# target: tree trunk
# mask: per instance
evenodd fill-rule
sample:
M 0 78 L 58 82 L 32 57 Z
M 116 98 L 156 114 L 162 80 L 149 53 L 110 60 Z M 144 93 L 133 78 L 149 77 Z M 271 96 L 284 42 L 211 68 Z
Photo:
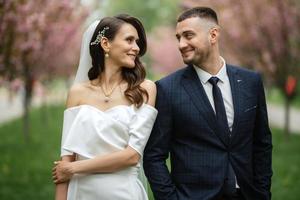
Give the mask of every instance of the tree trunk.
M 29 108 L 30 106 L 30 98 L 28 92 L 26 88 L 27 88 L 26 83 L 25 85 L 24 97 L 23 104 L 23 130 L 24 138 L 26 142 L 29 142 L 30 124 Z
M 290 97 L 289 99 L 286 95 L 285 98 L 285 118 L 284 131 L 285 139 L 287 140 L 289 139 L 290 131 L 290 125 L 289 127 L 290 121 Z
M 23 131 L 24 137 L 26 142 L 29 142 L 30 138 L 30 116 L 29 114 L 31 102 L 32 93 L 33 85 L 33 78 L 28 65 L 26 61 L 26 57 L 27 56 L 23 55 L 23 69 L 25 86 L 24 90 L 23 109 Z
M 41 110 L 42 110 L 41 115 L 42 123 L 46 126 L 48 126 L 48 120 L 49 122 L 48 115 L 48 109 L 47 94 L 48 90 L 46 85 L 44 88 L 44 89 L 43 93 L 41 99 L 42 97 L 42 101 Z

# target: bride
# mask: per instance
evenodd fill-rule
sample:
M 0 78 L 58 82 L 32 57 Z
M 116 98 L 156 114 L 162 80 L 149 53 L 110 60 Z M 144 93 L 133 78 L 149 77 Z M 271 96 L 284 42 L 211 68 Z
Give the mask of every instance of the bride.
M 67 108 L 64 112 L 64 119 L 61 152 L 61 161 L 56 161 L 53 170 L 53 179 L 56 184 L 56 200 L 73 200 L 77 199 L 92 200 L 98 199 L 109 200 L 148 200 L 147 194 L 139 178 L 141 167 L 141 157 L 156 117 L 157 111 L 154 107 L 156 95 L 156 88 L 153 82 L 145 79 L 145 70 L 139 58 L 145 54 L 147 45 L 144 28 L 139 20 L 126 14 L 111 17 L 107 17 L 90 25 L 83 37 L 80 61 L 74 84 L 69 92 L 67 100 Z

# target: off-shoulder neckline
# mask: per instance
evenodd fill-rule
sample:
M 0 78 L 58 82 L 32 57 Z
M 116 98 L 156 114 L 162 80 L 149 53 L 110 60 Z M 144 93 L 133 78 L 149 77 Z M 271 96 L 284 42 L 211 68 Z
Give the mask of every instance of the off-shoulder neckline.
M 103 110 L 93 105 L 87 104 L 83 104 L 79 105 L 67 108 L 64 110 L 65 112 L 68 111 L 79 109 L 83 107 L 90 107 L 99 111 L 100 112 L 104 113 L 108 113 L 108 112 L 120 107 L 130 108 L 135 106 L 133 105 L 135 104 L 127 105 L 119 105 L 113 106 L 107 109 Z M 156 111 L 158 110 L 154 107 L 148 104 L 146 104 L 144 103 L 140 108 L 145 106 L 146 107 L 147 107 L 155 111 Z

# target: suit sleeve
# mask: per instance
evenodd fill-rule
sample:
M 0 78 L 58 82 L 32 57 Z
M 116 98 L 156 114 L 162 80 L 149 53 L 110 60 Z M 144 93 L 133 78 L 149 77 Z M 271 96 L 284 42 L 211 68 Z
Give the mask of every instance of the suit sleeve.
M 157 84 L 157 88 L 156 109 L 158 110 L 158 114 L 152 131 L 144 152 L 144 156 L 143 160 L 145 173 L 147 177 L 156 200 L 177 200 L 176 192 L 176 188 L 172 180 L 168 169 L 166 165 L 166 159 L 168 158 L 170 150 L 170 145 L 172 130 L 172 116 L 170 102 L 167 97 L 166 92 L 162 88 L 158 81 Z
M 269 128 L 267 112 L 265 96 L 263 84 L 260 76 L 258 76 L 258 89 L 259 93 L 258 100 L 258 107 L 256 117 L 254 133 L 253 153 L 254 171 L 254 183 L 257 189 L 261 191 L 264 194 L 265 200 L 271 200 L 271 194 L 270 190 L 271 186 L 272 168 L 272 138 L 270 128 Z

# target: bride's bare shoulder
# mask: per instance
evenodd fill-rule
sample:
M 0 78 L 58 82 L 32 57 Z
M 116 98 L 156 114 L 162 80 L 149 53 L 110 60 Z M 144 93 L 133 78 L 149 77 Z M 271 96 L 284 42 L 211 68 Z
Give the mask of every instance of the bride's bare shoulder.
M 72 86 L 69 91 L 69 97 L 70 95 L 73 96 L 82 95 L 82 93 L 88 92 L 89 89 L 91 85 L 90 82 L 82 82 L 84 83 L 79 83 L 72 85 Z
M 156 85 L 153 81 L 145 79 L 141 84 L 141 87 L 145 89 L 147 91 L 149 99 L 148 100 L 148 104 L 152 105 L 153 107 L 155 104 L 157 90 L 156 92 Z
M 73 84 L 68 93 L 66 105 L 67 108 L 80 105 L 80 101 L 81 102 L 83 97 L 85 96 L 89 89 L 89 82 L 82 82 L 84 83 Z

